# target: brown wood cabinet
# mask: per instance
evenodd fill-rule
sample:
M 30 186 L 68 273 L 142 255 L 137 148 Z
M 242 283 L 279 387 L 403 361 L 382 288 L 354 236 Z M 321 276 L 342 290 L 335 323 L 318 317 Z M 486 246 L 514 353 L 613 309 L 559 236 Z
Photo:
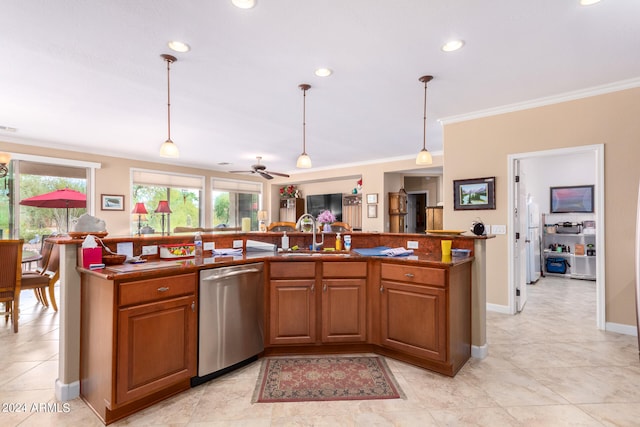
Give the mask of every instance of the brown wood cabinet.
M 303 198 L 281 198 L 280 201 L 279 217 L 279 221 L 286 222 L 297 222 L 300 216 L 304 214 L 305 210 L 305 202 Z
M 471 353 L 471 269 L 469 263 L 451 267 L 446 269 L 403 265 L 382 262 L 380 272 L 380 346 L 395 351 L 390 355 L 404 357 L 410 361 L 448 375 L 454 375 L 469 358 Z
M 366 261 L 356 262 L 289 262 L 270 262 L 269 305 L 269 345 L 329 343 L 361 342 L 366 341 L 366 281 L 367 265 Z
M 426 207 L 426 216 L 427 220 L 426 225 L 426 230 L 443 230 L 443 206 L 434 206 L 432 207 Z
M 366 342 L 366 284 L 367 262 L 324 262 L 323 266 L 321 307 L 322 321 L 322 342 L 328 343 L 349 342 Z
M 405 220 L 407 213 L 407 192 L 401 191 L 399 192 L 391 192 L 388 194 L 389 200 L 389 233 L 405 233 Z
M 81 396 L 104 422 L 108 424 L 178 392 L 190 388 L 190 378 L 196 374 L 197 356 L 197 277 L 195 273 L 126 282 L 112 281 L 99 276 L 83 273 L 82 278 L 81 303 Z

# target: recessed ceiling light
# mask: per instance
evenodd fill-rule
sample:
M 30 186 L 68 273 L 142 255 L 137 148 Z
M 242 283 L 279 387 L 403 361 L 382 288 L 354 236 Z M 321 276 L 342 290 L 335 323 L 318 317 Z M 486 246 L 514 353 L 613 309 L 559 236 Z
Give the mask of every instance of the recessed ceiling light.
M 8 126 L 0 125 L 0 131 L 13 132 L 17 132 L 17 128 L 12 127 Z
M 333 71 L 331 69 L 327 68 L 320 68 L 315 70 L 315 75 L 319 77 L 327 77 L 331 75 L 332 75 Z
M 237 7 L 243 9 L 250 9 L 256 6 L 256 0 L 232 0 L 232 4 Z
M 461 40 L 453 40 L 444 44 L 441 49 L 446 52 L 450 52 L 455 51 L 463 47 L 465 41 Z
M 595 4 L 600 2 L 602 0 L 580 0 L 580 5 L 585 6 L 587 6 Z
M 167 44 L 170 49 L 171 49 L 177 52 L 181 52 L 182 53 L 190 51 L 190 47 L 188 44 L 178 41 L 171 41 Z

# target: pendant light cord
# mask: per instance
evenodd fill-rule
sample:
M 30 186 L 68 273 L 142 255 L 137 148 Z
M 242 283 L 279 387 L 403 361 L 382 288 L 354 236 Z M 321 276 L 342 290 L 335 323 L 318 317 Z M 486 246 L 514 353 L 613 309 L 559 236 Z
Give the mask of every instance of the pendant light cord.
M 306 155 L 306 90 L 308 89 L 303 88 L 303 151 L 302 155 Z
M 171 59 L 167 58 L 165 58 L 167 63 L 167 89 L 168 87 L 167 94 L 167 107 L 168 107 L 167 111 L 168 135 L 168 141 L 171 141 L 170 130 L 171 132 L 170 125 L 171 120 L 170 109 L 170 69 Z
M 426 133 L 427 113 L 427 81 L 425 78 L 424 95 L 424 113 L 423 122 L 424 120 L 423 129 L 423 150 L 426 150 Z

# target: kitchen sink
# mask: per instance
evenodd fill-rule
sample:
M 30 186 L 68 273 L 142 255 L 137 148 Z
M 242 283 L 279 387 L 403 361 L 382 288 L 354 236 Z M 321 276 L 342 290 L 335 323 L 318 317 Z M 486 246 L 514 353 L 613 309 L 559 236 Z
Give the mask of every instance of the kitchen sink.
M 326 252 L 288 252 L 279 254 L 280 257 L 321 257 L 319 256 L 326 257 L 336 256 L 343 257 L 348 257 L 352 254 L 348 253 L 336 253 L 328 251 Z

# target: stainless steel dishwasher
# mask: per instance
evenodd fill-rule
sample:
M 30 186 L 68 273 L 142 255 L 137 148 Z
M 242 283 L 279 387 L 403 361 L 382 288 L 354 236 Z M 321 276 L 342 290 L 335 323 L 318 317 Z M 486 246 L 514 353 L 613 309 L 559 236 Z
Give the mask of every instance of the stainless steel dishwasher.
M 199 329 L 198 352 L 198 377 L 192 379 L 192 385 L 196 385 L 222 374 L 254 359 L 264 350 L 264 263 L 252 263 L 243 265 L 208 269 L 200 271 L 199 292 Z

